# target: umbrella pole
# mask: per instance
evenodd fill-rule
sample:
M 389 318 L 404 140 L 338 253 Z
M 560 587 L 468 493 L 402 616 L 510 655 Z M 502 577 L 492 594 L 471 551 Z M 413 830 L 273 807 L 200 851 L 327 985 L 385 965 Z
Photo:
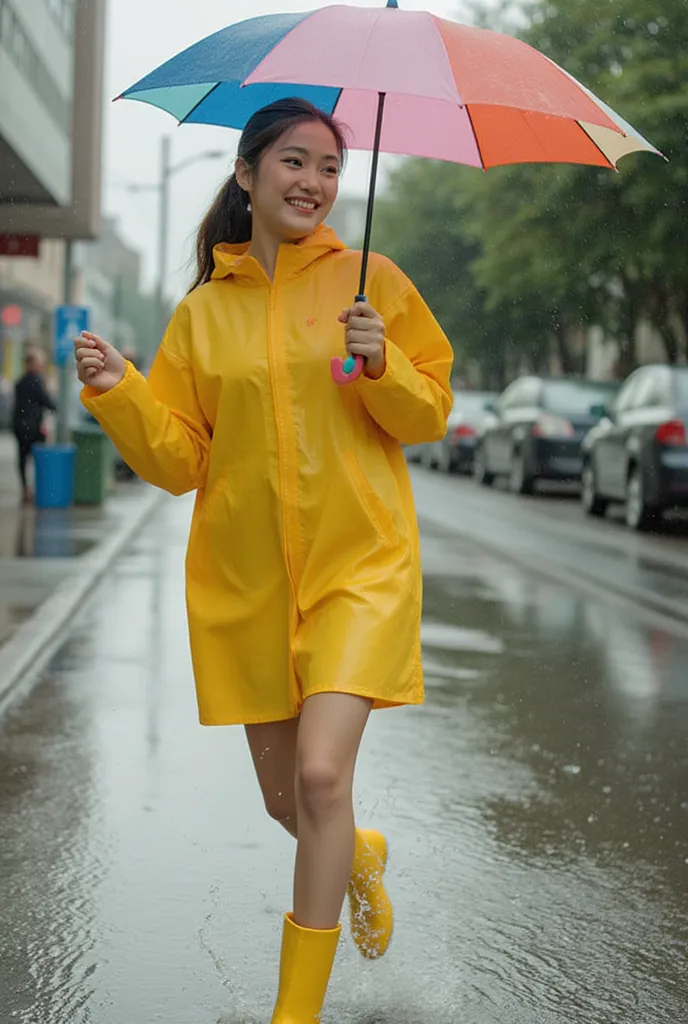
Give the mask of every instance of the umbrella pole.
M 379 95 L 377 117 L 373 150 L 373 155 L 364 239 L 359 294 L 355 297 L 355 302 L 367 302 L 365 293 L 371 238 L 375 195 L 386 93 L 381 92 Z M 334 357 L 331 361 L 331 373 L 335 382 L 340 385 L 352 383 L 360 376 L 364 368 L 364 360 L 362 356 L 355 356 L 349 355 L 345 361 L 338 357 Z
M 375 197 L 382 130 L 386 93 L 380 92 L 379 96 L 371 172 L 370 185 L 362 257 L 362 264 L 359 291 L 356 301 L 366 301 L 365 297 L 367 273 L 371 240 Z

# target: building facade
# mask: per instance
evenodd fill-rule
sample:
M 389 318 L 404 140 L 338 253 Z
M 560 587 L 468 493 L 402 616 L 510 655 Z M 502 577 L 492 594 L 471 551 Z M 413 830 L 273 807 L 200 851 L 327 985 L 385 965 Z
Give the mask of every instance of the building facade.
M 0 0 L 0 195 L 3 203 L 68 205 L 71 199 L 72 173 L 72 129 L 74 110 L 75 8 L 73 0 Z
M 73 239 L 95 237 L 99 231 L 101 176 L 103 78 L 106 0 L 0 0 L 0 237 Z

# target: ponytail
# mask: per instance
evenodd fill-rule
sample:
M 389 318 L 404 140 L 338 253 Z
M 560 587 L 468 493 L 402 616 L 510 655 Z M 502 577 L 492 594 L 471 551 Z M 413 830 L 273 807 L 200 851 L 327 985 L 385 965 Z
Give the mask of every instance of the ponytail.
M 221 243 L 243 243 L 251 241 L 252 227 L 252 217 L 249 207 L 249 196 L 238 184 L 235 173 L 223 185 L 199 228 L 196 241 L 196 250 L 197 272 L 191 291 L 210 280 L 215 266 L 213 254 L 214 247 Z

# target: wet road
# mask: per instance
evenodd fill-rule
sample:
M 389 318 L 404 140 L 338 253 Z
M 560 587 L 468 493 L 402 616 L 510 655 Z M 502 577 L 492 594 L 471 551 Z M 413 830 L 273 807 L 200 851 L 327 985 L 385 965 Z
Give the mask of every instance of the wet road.
M 529 573 L 433 522 L 422 530 L 427 595 L 423 635 L 428 697 L 425 708 L 377 712 L 366 735 L 357 778 L 358 820 L 388 829 L 392 844 L 390 890 L 396 904 L 397 930 L 388 958 L 364 964 L 346 937 L 337 963 L 322 1024 L 682 1024 L 688 1020 L 686 881 L 688 874 L 688 638 L 627 609 Z M 41 682 L 0 720 L 0 1021 L 11 1024 L 266 1024 L 274 992 L 282 913 L 290 903 L 291 842 L 263 813 L 241 730 L 202 729 L 197 725 L 184 622 L 182 566 L 189 504 L 172 502 L 110 575 Z M 437 493 L 417 479 L 420 506 Z
M 412 471 L 418 498 L 419 513 L 441 524 L 460 529 L 463 535 L 487 542 L 499 549 L 514 554 L 528 566 L 546 565 L 550 571 L 560 570 L 565 578 L 627 596 L 657 611 L 688 624 L 688 517 L 670 515 L 653 533 L 637 534 L 621 525 L 616 507 L 605 521 L 584 516 L 576 490 L 545 485 L 547 491 L 529 497 L 515 496 L 499 488 L 489 489 L 477 485 L 469 478 L 429 472 L 414 467 Z

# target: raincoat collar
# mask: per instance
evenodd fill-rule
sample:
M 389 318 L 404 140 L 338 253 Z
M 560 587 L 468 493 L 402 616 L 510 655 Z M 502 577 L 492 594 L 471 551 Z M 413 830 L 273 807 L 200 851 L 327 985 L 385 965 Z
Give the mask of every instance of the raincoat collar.
M 317 260 L 327 253 L 346 249 L 345 244 L 339 240 L 334 230 L 323 223 L 309 236 L 297 243 L 285 243 L 280 246 L 278 256 L 277 267 L 280 277 L 292 278 L 299 275 Z M 249 243 L 232 244 L 222 243 L 213 248 L 215 267 L 211 279 L 216 280 L 232 277 L 256 283 L 264 283 L 266 279 L 265 273 L 258 261 L 248 255 Z

